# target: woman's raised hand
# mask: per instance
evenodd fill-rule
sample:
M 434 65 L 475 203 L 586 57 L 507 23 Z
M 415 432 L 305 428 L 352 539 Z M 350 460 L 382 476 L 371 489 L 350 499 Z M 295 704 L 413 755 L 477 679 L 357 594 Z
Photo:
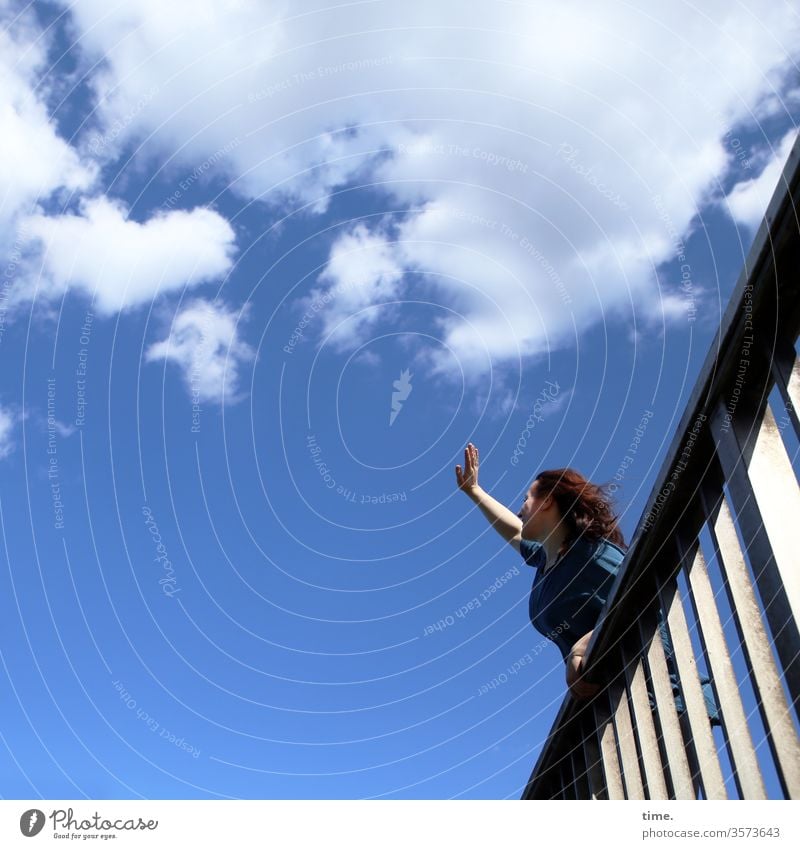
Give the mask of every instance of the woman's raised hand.
M 479 463 L 478 454 L 478 448 L 469 442 L 465 449 L 464 470 L 460 465 L 456 465 L 455 469 L 458 488 L 466 492 L 470 492 L 478 487 L 478 467 Z

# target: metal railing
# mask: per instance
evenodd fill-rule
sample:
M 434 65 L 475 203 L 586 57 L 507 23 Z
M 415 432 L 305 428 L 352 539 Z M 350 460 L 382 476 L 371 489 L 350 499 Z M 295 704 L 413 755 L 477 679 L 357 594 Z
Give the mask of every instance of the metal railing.
M 558 713 L 522 799 L 800 798 L 800 742 L 798 738 L 798 702 L 800 695 L 800 497 L 795 466 L 800 429 L 800 366 L 796 351 L 800 322 L 800 141 L 798 137 L 758 233 L 585 656 L 587 678 L 604 685 L 596 697 L 580 703 L 568 695 Z M 712 725 L 701 681 L 709 681 L 721 723 Z

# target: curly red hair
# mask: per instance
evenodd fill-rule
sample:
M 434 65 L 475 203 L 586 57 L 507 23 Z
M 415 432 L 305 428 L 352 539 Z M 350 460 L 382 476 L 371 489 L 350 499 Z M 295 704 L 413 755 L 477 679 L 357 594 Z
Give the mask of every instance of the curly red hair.
M 535 479 L 537 494 L 542 498 L 552 496 L 568 529 L 562 552 L 577 538 L 582 535 L 594 540 L 603 538 L 624 548 L 628 548 L 611 505 L 612 501 L 607 485 L 594 484 L 573 468 L 563 468 L 540 472 Z

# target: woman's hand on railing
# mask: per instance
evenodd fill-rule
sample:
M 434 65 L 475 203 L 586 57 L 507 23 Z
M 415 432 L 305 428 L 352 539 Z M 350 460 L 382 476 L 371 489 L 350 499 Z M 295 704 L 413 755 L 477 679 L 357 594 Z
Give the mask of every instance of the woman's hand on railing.
M 600 690 L 600 686 L 583 680 L 583 658 L 592 634 L 591 630 L 574 644 L 566 659 L 566 680 L 570 693 L 577 699 L 584 699 L 592 697 Z

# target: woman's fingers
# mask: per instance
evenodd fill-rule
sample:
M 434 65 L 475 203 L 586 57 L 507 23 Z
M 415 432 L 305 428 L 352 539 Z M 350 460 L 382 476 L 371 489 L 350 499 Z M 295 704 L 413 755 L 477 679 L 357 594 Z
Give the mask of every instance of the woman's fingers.
M 468 443 L 464 450 L 464 465 L 463 470 L 460 465 L 456 465 L 456 476 L 459 487 L 466 488 L 477 485 L 477 450 L 472 443 Z
M 566 670 L 566 678 L 569 690 L 574 697 L 578 699 L 583 699 L 592 697 L 599 691 L 600 685 L 585 681 L 582 676 L 583 672 L 583 661 L 581 655 L 571 656 L 567 659 Z
M 574 696 L 579 699 L 585 699 L 594 696 L 600 688 L 599 685 L 591 684 L 587 682 L 579 681 L 574 683 L 570 689 Z
M 468 473 L 473 473 L 476 471 L 478 463 L 477 450 L 472 443 L 469 443 L 465 449 L 465 468 Z
M 567 681 L 570 692 L 578 699 L 583 699 L 592 697 L 599 691 L 600 685 L 585 681 L 582 677 L 582 672 L 583 662 L 578 658 L 574 658 L 567 668 Z M 579 662 L 575 663 L 576 659 Z

